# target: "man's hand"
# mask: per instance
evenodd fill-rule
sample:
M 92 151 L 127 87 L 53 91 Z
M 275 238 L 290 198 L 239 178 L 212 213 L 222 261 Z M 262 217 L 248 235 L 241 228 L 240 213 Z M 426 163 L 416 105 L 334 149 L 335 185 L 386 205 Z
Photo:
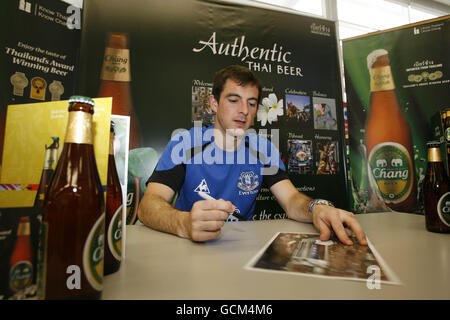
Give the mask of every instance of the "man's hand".
M 189 237 L 194 241 L 202 242 L 216 238 L 220 235 L 221 229 L 224 225 L 225 221 L 228 217 L 230 212 L 233 212 L 234 208 L 231 202 L 220 199 L 218 200 L 203 200 L 195 202 L 191 210 L 190 215 L 188 229 Z
M 315 205 L 312 211 L 313 217 L 313 223 L 320 233 L 320 240 L 325 241 L 330 239 L 331 233 L 333 231 L 341 242 L 347 245 L 352 245 L 353 243 L 347 233 L 345 228 L 351 229 L 355 235 L 360 245 L 368 245 L 365 234 L 361 226 L 355 217 L 353 213 L 340 209 L 325 205 Z

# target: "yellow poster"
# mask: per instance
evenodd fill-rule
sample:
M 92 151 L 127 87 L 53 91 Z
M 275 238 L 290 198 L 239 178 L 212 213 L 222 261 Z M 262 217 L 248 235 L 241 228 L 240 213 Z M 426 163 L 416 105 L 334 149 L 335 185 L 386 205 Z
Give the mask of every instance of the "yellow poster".
M 34 103 L 8 106 L 7 112 L 2 165 L 0 175 L 0 207 L 26 207 L 33 206 L 42 172 L 45 165 L 49 165 L 46 161 L 46 152 L 55 140 L 59 139 L 59 147 L 57 151 L 58 159 L 63 147 L 68 117 L 68 101 L 56 101 L 50 102 Z M 109 145 L 110 122 L 112 98 L 95 98 L 95 103 L 93 121 L 93 132 L 95 156 L 102 185 L 106 186 Z M 53 168 L 57 167 L 55 162 Z

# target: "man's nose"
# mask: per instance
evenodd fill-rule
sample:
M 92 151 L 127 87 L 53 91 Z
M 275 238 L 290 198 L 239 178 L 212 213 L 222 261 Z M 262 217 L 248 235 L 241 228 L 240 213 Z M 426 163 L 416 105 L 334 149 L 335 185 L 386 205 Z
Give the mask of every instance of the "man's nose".
M 247 103 L 248 102 L 242 101 L 241 101 L 239 105 L 239 113 L 243 113 L 244 115 L 248 115 L 249 111 L 249 107 Z

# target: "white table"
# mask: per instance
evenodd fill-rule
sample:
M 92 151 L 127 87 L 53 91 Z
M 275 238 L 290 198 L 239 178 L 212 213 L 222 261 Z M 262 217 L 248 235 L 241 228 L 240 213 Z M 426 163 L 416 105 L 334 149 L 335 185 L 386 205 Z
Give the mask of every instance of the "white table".
M 278 273 L 259 272 L 243 269 L 249 261 L 278 231 L 311 233 L 316 231 L 312 225 L 286 220 L 259 221 L 226 223 L 221 238 L 205 243 L 197 243 L 169 234 L 156 231 L 144 226 L 127 226 L 126 257 L 117 273 L 105 277 L 102 299 L 166 299 L 173 300 L 200 299 L 266 299 L 270 300 L 313 299 L 450 299 L 450 234 L 439 234 L 426 231 L 424 216 L 419 215 L 392 212 L 356 215 L 373 246 L 404 285 L 394 285 L 382 284 L 380 289 L 368 289 L 365 281 L 353 281 L 318 278 Z

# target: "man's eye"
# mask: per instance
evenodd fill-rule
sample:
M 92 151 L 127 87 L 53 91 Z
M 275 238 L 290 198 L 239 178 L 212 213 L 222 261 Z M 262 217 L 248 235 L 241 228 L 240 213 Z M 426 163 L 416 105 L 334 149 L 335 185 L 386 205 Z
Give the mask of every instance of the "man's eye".
M 256 107 L 257 105 L 257 104 L 253 102 L 250 102 L 248 103 L 249 107 Z
M 229 102 L 233 103 L 237 103 L 239 101 L 236 99 L 229 99 Z

